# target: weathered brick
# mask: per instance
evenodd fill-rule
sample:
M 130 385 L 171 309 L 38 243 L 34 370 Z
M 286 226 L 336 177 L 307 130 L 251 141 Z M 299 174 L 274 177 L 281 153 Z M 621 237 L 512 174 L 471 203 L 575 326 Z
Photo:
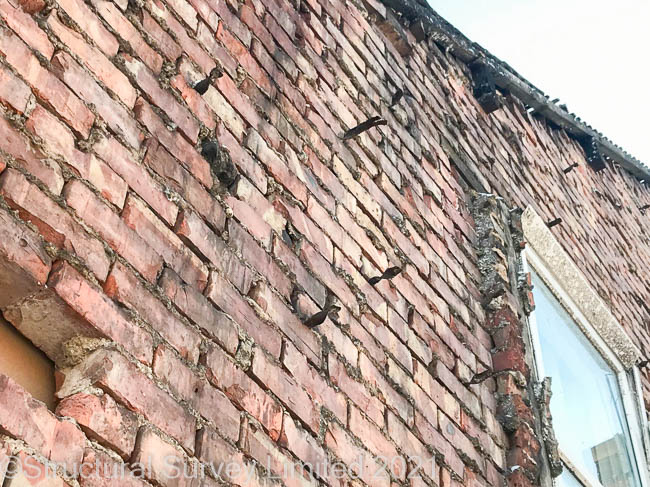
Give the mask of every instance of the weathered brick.
M 283 215 L 270 203 L 248 179 L 244 177 L 240 177 L 235 187 L 232 191 L 236 197 L 250 205 L 276 233 L 281 233 L 285 230 L 287 221 Z
M 153 111 L 150 105 L 140 97 L 136 102 L 134 110 L 137 117 L 149 130 L 169 151 L 173 155 L 182 162 L 189 171 L 207 188 L 211 188 L 213 183 L 209 165 L 187 141 L 177 132 L 170 132 L 159 118 Z
M 0 101 L 4 104 L 11 107 L 21 114 L 25 112 L 27 109 L 31 99 L 31 91 L 27 85 L 10 71 L 6 67 L 2 66 L 0 69 Z
M 212 346 L 208 351 L 205 360 L 205 364 L 210 382 L 223 391 L 234 404 L 245 410 L 260 422 L 273 440 L 278 438 L 282 429 L 282 418 L 283 414 L 280 405 L 265 392 L 242 370 L 235 365 L 220 348 Z
M 98 289 L 83 278 L 80 273 L 65 262 L 59 262 L 53 269 L 47 285 L 54 290 L 68 305 L 97 330 L 101 334 L 110 338 L 123 346 L 139 360 L 145 363 L 151 363 L 153 348 L 152 339 L 149 333 L 136 325 L 126 317 L 125 313 L 120 309 Z
M 143 202 L 137 198 L 129 195 L 122 216 L 123 220 L 129 228 L 133 230 L 148 243 L 150 247 L 160 255 L 163 261 L 175 270 L 185 281 L 201 290 L 206 287 L 208 276 L 208 270 L 204 263 L 182 243 L 178 236 L 150 211 Z
M 272 228 L 264 221 L 263 216 L 259 214 L 246 202 L 230 196 L 225 198 L 225 202 L 232 210 L 235 217 L 251 234 L 255 238 L 259 241 L 265 249 L 269 250 L 272 242 Z
M 140 21 L 144 29 L 158 45 L 160 50 L 169 61 L 175 61 L 179 58 L 183 51 L 183 50 L 174 40 L 154 19 L 145 9 L 140 9 Z M 155 73 L 156 70 L 150 67 Z
M 97 49 L 87 43 L 80 34 L 68 28 L 60 22 L 55 14 L 51 14 L 48 18 L 48 25 L 56 35 L 75 55 L 79 57 L 90 70 L 98 79 L 118 96 L 129 108 L 132 108 L 136 99 L 136 92 L 129 82 L 128 78 L 118 69 Z
M 247 464 L 244 460 L 244 455 L 224 440 L 211 428 L 206 426 L 197 434 L 197 456 L 201 462 L 211 466 L 212 473 L 225 481 L 237 485 L 244 485 L 252 487 L 260 487 L 263 485 L 257 477 L 254 464 Z M 210 481 L 206 478 L 205 485 L 208 487 L 215 487 L 220 484 L 216 482 Z
M 17 220 L 5 208 L 0 208 L 0 291 L 0 310 L 16 302 L 31 294 L 46 282 L 51 268 L 51 260 L 43 245 L 42 241 L 38 234 Z
M 183 322 L 171 312 L 167 308 L 162 302 L 149 292 L 127 268 L 117 261 L 106 281 L 104 288 L 107 295 L 133 309 L 174 347 L 184 358 L 193 363 L 198 362 L 201 339 L 198 333 Z
M 124 357 L 116 351 L 100 349 L 87 356 L 84 361 L 73 369 L 65 372 L 65 379 L 58 393 L 61 398 L 66 397 L 76 392 L 79 387 L 89 383 L 100 386 L 117 400 L 131 410 L 141 414 L 164 432 L 177 439 L 187 452 L 193 452 L 196 427 L 195 419 L 150 379 Z
M 25 486 L 36 487 L 69 487 L 69 484 L 65 482 L 56 472 L 51 464 L 47 465 L 43 464 L 36 457 L 30 456 L 24 451 L 19 451 L 14 457 L 14 462 L 12 465 L 11 470 L 7 472 L 7 477 L 4 486 L 9 487 L 21 487 Z
M 185 472 L 191 473 L 187 460 L 181 451 L 171 444 L 163 439 L 150 428 L 145 427 L 139 432 L 137 446 L 134 452 L 133 463 L 144 466 L 142 472 L 145 478 L 158 484 L 179 487 L 186 487 L 193 485 L 191 475 L 185 475 Z
M 58 247 L 79 256 L 95 274 L 100 281 L 104 281 L 108 273 L 109 267 L 109 260 L 100 241 L 90 236 L 65 210 L 39 190 L 37 186 L 29 182 L 22 174 L 15 170 L 9 169 L 0 176 L 0 192 L 12 209 L 18 210 L 21 219 L 32 222 L 39 230 L 44 238 Z
M 70 88 L 88 103 L 94 105 L 97 112 L 104 120 L 113 132 L 121 136 L 134 148 L 139 148 L 142 140 L 142 134 L 135 121 L 124 107 L 110 97 L 74 59 L 65 52 L 58 51 L 52 59 L 52 69 Z
M 61 0 L 60 6 L 77 24 L 98 46 L 109 58 L 113 56 L 117 53 L 119 46 L 118 42 L 115 38 L 103 25 L 100 20 L 85 3 L 80 0 Z
M 279 333 L 268 324 L 260 319 L 256 314 L 251 305 L 243 298 L 239 294 L 235 288 L 226 279 L 216 272 L 212 272 L 210 282 L 205 293 L 208 298 L 222 310 L 230 315 L 240 327 L 244 330 L 256 341 L 259 346 L 263 347 L 275 357 L 280 357 L 281 339 Z
M 0 29 L 0 51 L 5 55 L 5 59 L 31 86 L 37 96 L 54 107 L 59 115 L 76 131 L 86 138 L 94 121 L 94 115 L 62 82 L 46 69 L 42 67 L 35 55 L 31 53 L 26 45 L 14 35 L 5 29 Z
M 91 2 L 99 14 L 116 32 L 122 39 L 126 41 L 140 58 L 154 73 L 159 74 L 163 61 L 162 57 L 149 46 L 128 19 L 126 19 L 118 9 L 113 2 L 106 0 L 92 0 Z M 151 34 L 148 30 L 146 31 Z
M 323 466 L 327 464 L 328 460 L 327 455 L 324 450 L 318 442 L 308 431 L 304 429 L 292 418 L 290 414 L 285 413 L 283 423 L 282 434 L 278 441 L 278 444 L 290 451 L 305 464 L 320 468 L 323 472 Z
M 214 130 L 216 126 L 216 122 L 212 111 L 200 94 L 186 81 L 183 75 L 179 74 L 171 80 L 170 85 L 178 91 L 190 110 L 197 118 L 201 122 L 206 125 L 209 129 Z
M 0 18 L 7 23 L 10 28 L 20 36 L 22 40 L 41 53 L 45 58 L 49 60 L 54 52 L 54 48 L 46 34 L 38 25 L 32 17 L 17 5 L 13 4 L 8 0 L 2 0 L 0 3 Z
M 17 164 L 25 169 L 44 183 L 51 192 L 56 195 L 60 194 L 64 183 L 62 172 L 57 163 L 47 159 L 44 153 L 39 149 L 32 147 L 27 138 L 12 127 L 4 117 L 0 117 L 0 126 L 3 136 L 0 140 L 0 148 L 16 160 Z
M 258 351 L 255 355 L 251 371 L 255 377 L 266 385 L 285 405 L 289 409 L 296 415 L 316 434 L 318 435 L 320 414 L 318 409 L 298 382 L 270 360 L 262 351 Z
M 63 417 L 69 417 L 75 420 L 89 437 L 97 441 L 101 444 L 115 450 L 125 459 L 129 458 L 135 445 L 138 422 L 136 416 L 117 403 L 107 394 L 99 396 L 85 393 L 79 393 L 68 397 L 62 400 L 57 407 L 56 414 Z
M 192 142 L 196 143 L 198 135 L 199 127 L 196 121 L 189 110 L 178 103 L 171 93 L 161 88 L 157 79 L 141 61 L 124 53 L 120 58 L 122 64 L 146 96 L 165 113 Z
M 166 183 L 175 190 L 214 228 L 218 226 L 222 213 L 222 208 L 216 208 L 219 204 L 191 174 L 162 146 L 152 139 L 147 142 L 148 147 L 146 155 L 143 162 L 164 178 Z
M 236 326 L 223 312 L 216 310 L 208 300 L 191 286 L 186 285 L 171 269 L 164 269 L 158 284 L 162 289 L 163 293 L 169 297 L 179 310 L 222 346 L 228 353 L 234 354 L 238 344 L 238 335 Z
M 83 461 L 84 468 L 81 472 L 79 479 L 81 487 L 146 487 L 149 485 L 142 478 L 141 472 L 134 472 L 130 470 L 126 464 L 116 461 L 106 453 L 92 448 L 86 448 Z
M 43 139 L 49 150 L 61 156 L 84 179 L 88 180 L 100 192 L 102 196 L 115 205 L 122 208 L 126 195 L 127 185 L 111 168 L 91 154 L 78 151 L 74 146 L 74 136 L 71 131 L 56 118 L 38 104 L 31 113 L 26 125 L 27 129 Z
M 165 194 L 165 189 L 148 174 L 144 166 L 139 164 L 134 160 L 133 155 L 114 138 L 108 137 L 100 140 L 93 148 L 98 155 L 133 189 L 171 226 L 175 223 L 178 212 L 177 206 L 169 200 Z
M 101 236 L 113 249 L 127 260 L 146 278 L 150 281 L 154 280 L 162 266 L 161 258 L 151 248 L 137 233 L 126 225 L 124 221 L 107 206 L 100 201 L 83 183 L 73 179 L 65 186 L 64 194 L 67 204 L 75 210 L 77 215 L 81 218 Z
M 77 469 L 82 461 L 85 438 L 80 429 L 71 422 L 58 420 L 47 408 L 44 404 L 36 400 L 19 385 L 7 376 L 0 374 L 0 428 L 12 436 L 23 441 L 50 460 L 61 465 L 70 473 Z

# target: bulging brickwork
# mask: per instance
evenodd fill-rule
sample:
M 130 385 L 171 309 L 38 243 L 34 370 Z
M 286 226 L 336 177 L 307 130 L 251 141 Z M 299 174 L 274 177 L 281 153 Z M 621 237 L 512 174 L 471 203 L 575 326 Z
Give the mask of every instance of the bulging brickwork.
M 11 378 L 0 374 L 0 486 L 171 486 L 256 485 L 521 486 L 545 484 L 554 458 L 544 390 L 531 375 L 524 320 L 531 305 L 515 265 L 522 244 L 516 209 L 531 205 L 546 220 L 563 219 L 552 231 L 644 355 L 650 353 L 648 265 L 650 254 L 647 215 L 638 209 L 650 203 L 647 186 L 613 162 L 598 173 L 588 166 L 582 144 L 505 92 L 489 115 L 474 97 L 471 68 L 437 40 L 375 0 L 366 3 L 337 0 L 0 0 L 0 309 L 3 317 L 56 362 L 57 410 L 49 411 Z M 341 309 L 312 330 L 302 322 L 331 303 Z M 202 96 L 191 87 L 218 65 L 225 71 Z M 346 141 L 341 135 L 374 116 L 387 122 Z M 402 272 L 373 286 L 367 281 L 396 265 Z M 204 157 L 205 140 L 218 142 L 214 159 Z M 644 398 L 650 408 L 650 377 L 644 372 Z

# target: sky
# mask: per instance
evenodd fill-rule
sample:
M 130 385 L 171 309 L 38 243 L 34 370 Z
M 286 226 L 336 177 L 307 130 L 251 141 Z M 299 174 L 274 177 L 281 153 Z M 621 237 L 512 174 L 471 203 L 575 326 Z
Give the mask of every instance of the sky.
M 650 0 L 428 0 L 434 9 L 472 41 L 476 42 L 505 62 L 552 99 L 560 98 L 559 104 L 566 103 L 569 110 L 628 152 L 650 167 L 650 12 Z

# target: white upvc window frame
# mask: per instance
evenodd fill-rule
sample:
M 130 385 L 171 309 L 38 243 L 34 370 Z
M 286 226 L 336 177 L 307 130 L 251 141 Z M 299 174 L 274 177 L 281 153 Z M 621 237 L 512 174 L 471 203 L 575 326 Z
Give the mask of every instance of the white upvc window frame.
M 645 459 L 647 455 L 647 417 L 643 414 L 644 406 L 640 391 L 640 376 L 636 367 L 626 368 L 607 343 L 586 318 L 579 308 L 565 291 L 548 267 L 532 248 L 528 247 L 522 252 L 522 263 L 526 274 L 532 270 L 541 278 L 554 295 L 558 302 L 563 306 L 586 337 L 616 373 L 621 394 L 632 445 L 633 455 L 640 476 L 641 486 L 646 487 L 650 486 L 648 475 L 648 467 Z M 538 377 L 542 379 L 545 375 L 535 311 L 533 311 L 528 318 L 531 339 L 533 346 L 534 365 Z M 588 473 L 579 470 L 564 453 L 560 443 L 559 448 L 564 466 L 582 483 L 587 487 L 603 487 L 599 480 Z M 634 384 L 630 384 L 630 379 L 634 380 Z M 627 375 L 633 371 L 631 378 Z

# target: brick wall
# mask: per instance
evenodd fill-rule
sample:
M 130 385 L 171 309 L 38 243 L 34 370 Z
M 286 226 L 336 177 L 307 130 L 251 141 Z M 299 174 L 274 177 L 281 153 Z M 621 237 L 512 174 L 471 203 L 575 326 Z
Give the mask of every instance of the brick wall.
M 554 233 L 643 352 L 649 349 L 650 288 L 644 278 L 650 258 L 647 217 L 637 209 L 650 202 L 648 188 L 614 164 L 598 174 L 586 165 L 583 150 L 566 133 L 529 114 L 518 100 L 507 96 L 504 107 L 487 116 L 473 97 L 468 67 L 430 42 L 418 42 L 379 2 L 360 7 L 341 0 L 168 0 L 0 0 L 0 307 L 3 316 L 57 364 L 58 404 L 54 413 L 33 399 L 13 379 L 0 375 L 0 476 L 8 456 L 14 455 L 9 469 L 41 472 L 31 485 L 217 485 L 219 477 L 236 485 L 428 485 L 523 485 L 538 483 L 536 466 L 510 476 L 512 462 L 539 461 L 533 416 L 521 430 L 504 427 L 497 418 L 504 395 L 519 402 L 528 390 L 509 376 L 467 385 L 476 374 L 493 368 L 493 327 L 476 255 L 480 250 L 467 183 L 456 168 L 462 162 L 484 190 L 503 197 L 510 208 L 531 205 L 546 219 L 563 218 Z M 241 178 L 233 186 L 222 185 L 200 149 L 205 138 L 219 140 L 223 161 L 231 158 Z M 337 317 L 310 331 L 301 322 L 334 299 L 342 307 Z M 346 142 L 339 135 L 376 114 L 389 122 Z M 202 97 L 190 87 L 220 63 L 225 72 Z M 372 287 L 367 280 L 394 265 L 405 268 L 401 275 Z M 387 107 L 397 86 L 409 93 L 394 108 Z M 645 373 L 644 390 L 650 407 L 650 377 Z M 525 359 L 516 349 L 507 368 Z M 22 485 L 26 480 L 16 475 L 3 485 Z M 566 176 L 561 170 L 575 162 L 581 166 Z M 346 465 L 342 473 L 321 466 Z

